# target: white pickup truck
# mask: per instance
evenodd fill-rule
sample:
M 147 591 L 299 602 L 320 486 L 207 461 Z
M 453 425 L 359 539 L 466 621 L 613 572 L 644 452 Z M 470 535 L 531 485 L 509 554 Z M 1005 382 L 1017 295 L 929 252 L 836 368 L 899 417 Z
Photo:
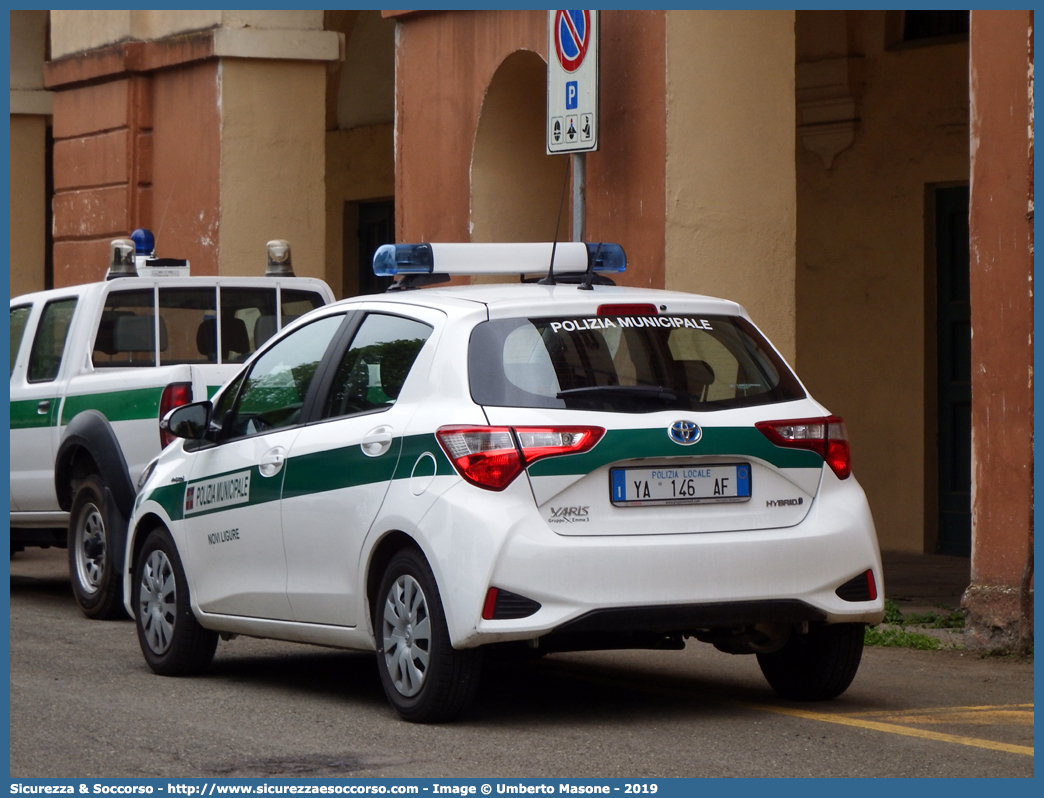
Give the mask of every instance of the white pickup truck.
M 107 281 L 45 291 L 17 297 L 10 301 L 10 542 L 12 555 L 28 546 L 68 546 L 71 582 L 78 605 L 89 618 L 111 618 L 123 614 L 121 556 L 139 474 L 169 440 L 162 439 L 157 420 L 175 406 L 209 398 L 265 340 L 292 320 L 335 299 L 329 287 L 321 280 L 293 277 L 286 242 L 270 242 L 268 277 L 153 276 L 188 271 L 186 262 L 151 260 L 133 254 L 133 241 L 118 239 L 112 244 L 113 258 Z

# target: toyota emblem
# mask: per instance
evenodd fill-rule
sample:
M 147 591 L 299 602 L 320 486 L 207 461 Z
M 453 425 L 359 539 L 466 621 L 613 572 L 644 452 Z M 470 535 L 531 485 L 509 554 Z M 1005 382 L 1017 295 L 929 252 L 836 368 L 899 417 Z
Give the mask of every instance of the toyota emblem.
M 683 420 L 672 423 L 668 429 L 668 434 L 672 441 L 681 445 L 692 445 L 699 441 L 702 436 L 702 429 L 694 422 Z

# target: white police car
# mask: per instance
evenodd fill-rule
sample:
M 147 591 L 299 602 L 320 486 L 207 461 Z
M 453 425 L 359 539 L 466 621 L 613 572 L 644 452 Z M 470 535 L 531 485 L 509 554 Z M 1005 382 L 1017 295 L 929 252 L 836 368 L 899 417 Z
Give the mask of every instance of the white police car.
M 536 653 L 617 648 L 681 648 L 692 637 L 736 654 L 754 654 L 775 691 L 794 699 L 830 699 L 847 689 L 860 663 L 864 626 L 882 620 L 881 562 L 871 514 L 851 467 L 844 423 L 816 402 L 736 303 L 702 296 L 613 286 L 598 272 L 623 270 L 625 259 L 618 245 L 572 244 L 429 244 L 384 246 L 374 259 L 377 273 L 401 275 L 397 288 L 436 281 L 429 273 L 534 273 L 554 257 L 554 275 L 540 283 L 459 286 L 358 297 L 316 310 L 267 343 L 213 400 L 174 409 L 162 423 L 178 440 L 150 464 L 130 524 L 125 592 L 147 663 L 159 674 L 197 673 L 211 662 L 220 632 L 376 651 L 381 679 L 391 704 L 407 720 L 432 721 L 457 716 L 475 693 L 485 646 Z

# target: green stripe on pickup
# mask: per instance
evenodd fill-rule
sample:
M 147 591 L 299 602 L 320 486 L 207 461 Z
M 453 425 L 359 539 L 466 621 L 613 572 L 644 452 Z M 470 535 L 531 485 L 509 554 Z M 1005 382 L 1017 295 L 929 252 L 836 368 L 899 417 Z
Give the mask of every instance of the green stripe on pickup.
M 820 456 L 807 450 L 785 449 L 774 445 L 757 429 L 749 427 L 705 427 L 701 438 L 696 444 L 685 446 L 673 442 L 668 436 L 666 428 L 627 430 L 609 430 L 598 444 L 587 453 L 546 458 L 530 466 L 529 471 L 532 476 L 555 476 L 585 474 L 616 461 L 637 458 L 670 457 L 700 457 L 710 455 L 723 455 L 758 458 L 780 468 L 822 468 L 823 460 Z
M 66 424 L 79 413 L 90 409 L 97 410 L 111 422 L 147 419 L 157 419 L 164 386 L 157 386 L 148 388 L 91 394 L 73 395 L 67 396 L 62 411 L 62 425 Z
M 59 399 L 41 397 L 36 399 L 10 402 L 10 429 L 28 429 L 46 427 L 50 426 L 53 413 L 53 406 Z M 45 413 L 39 413 L 39 407 L 42 402 L 51 402 Z

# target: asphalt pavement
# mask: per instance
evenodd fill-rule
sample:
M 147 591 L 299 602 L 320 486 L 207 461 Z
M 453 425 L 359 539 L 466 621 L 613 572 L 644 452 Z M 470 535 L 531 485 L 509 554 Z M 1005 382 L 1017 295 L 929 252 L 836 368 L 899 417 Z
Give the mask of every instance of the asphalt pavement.
M 773 776 L 1028 777 L 1033 775 L 1033 663 L 1020 658 L 988 657 L 954 648 L 934 651 L 869 647 L 853 686 L 838 700 L 810 704 L 778 700 L 763 680 L 754 657 L 729 655 L 693 641 L 681 652 L 628 651 L 553 655 L 529 663 L 487 663 L 478 700 L 470 715 L 455 724 L 420 726 L 400 722 L 383 697 L 373 655 L 243 638 L 221 643 L 212 670 L 202 677 L 177 679 L 154 676 L 144 663 L 131 622 L 90 622 L 79 613 L 70 594 L 63 550 L 29 550 L 11 561 L 11 777 L 26 777 L 589 777 Z

